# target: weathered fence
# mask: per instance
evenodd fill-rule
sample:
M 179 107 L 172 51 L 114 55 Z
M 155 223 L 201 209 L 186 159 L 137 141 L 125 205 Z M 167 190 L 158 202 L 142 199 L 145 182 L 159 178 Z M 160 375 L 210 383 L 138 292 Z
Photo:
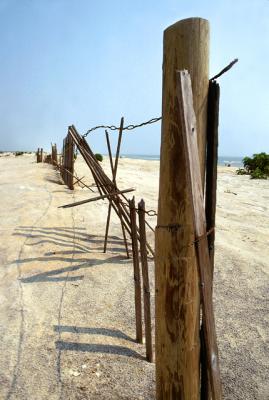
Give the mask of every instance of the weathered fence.
M 142 199 L 137 208 L 136 207 L 134 198 L 128 201 L 125 194 L 134 190 L 132 188 L 121 190 L 117 187 L 116 178 L 123 127 L 123 119 L 122 117 L 120 128 L 115 161 L 113 164 L 111 147 L 108 133 L 106 131 L 106 139 L 107 143 L 112 176 L 112 180 L 107 176 L 92 151 L 85 138 L 79 135 L 74 126 L 69 126 L 68 133 L 88 166 L 95 181 L 95 185 L 99 192 L 99 196 L 61 206 L 63 208 L 68 208 L 77 206 L 106 198 L 109 200 L 108 213 L 105 234 L 104 251 L 106 251 L 108 236 L 108 231 L 111 212 L 113 208 L 120 220 L 127 257 L 129 257 L 128 243 L 126 233 L 130 236 L 132 244 L 132 248 L 134 271 L 135 301 L 136 331 L 136 340 L 141 344 L 143 339 L 142 306 L 142 299 L 144 306 L 144 319 L 146 350 L 146 357 L 148 361 L 153 362 L 152 335 L 150 295 L 150 288 L 148 270 L 148 251 L 154 256 L 154 252 L 146 239 L 146 225 L 150 226 L 145 219 L 145 214 L 153 213 L 153 210 L 145 211 L 145 204 Z M 68 141 L 65 141 L 64 149 L 63 153 L 68 151 L 67 146 Z M 137 226 L 136 217 L 137 212 L 139 219 L 139 223 Z M 141 282 L 143 282 L 143 298 L 141 290 Z
M 38 148 L 36 154 L 37 159 L 37 163 L 43 162 L 43 148 L 39 149 L 41 148 Z
M 219 86 L 215 80 L 238 62 L 237 58 L 209 81 L 208 76 L 208 49 L 209 27 L 208 21 L 198 18 L 191 18 L 174 24 L 165 31 L 164 39 L 163 88 L 163 103 L 162 116 L 140 124 L 124 126 L 123 117 L 119 127 L 102 125 L 91 128 L 81 137 L 74 125 L 70 126 L 64 140 L 61 161 L 58 161 L 57 148 L 53 145 L 49 161 L 58 168 L 65 183 L 72 191 L 76 183 L 93 191 L 96 187 L 100 196 L 62 206 L 64 209 L 108 198 L 108 208 L 104 239 L 104 253 L 107 249 L 111 213 L 113 209 L 120 221 L 126 254 L 129 258 L 128 235 L 132 244 L 134 282 L 136 341 L 142 344 L 144 327 L 147 360 L 152 362 L 154 358 L 152 340 L 150 284 L 148 266 L 148 252 L 155 260 L 156 322 L 156 400 L 184 399 L 221 400 L 220 374 L 212 298 L 213 282 L 216 199 L 219 98 Z M 162 118 L 162 128 L 158 217 L 156 228 L 151 227 L 145 219 L 145 215 L 158 216 L 154 210 L 146 211 L 143 199 L 136 208 L 135 198 L 128 200 L 126 194 L 135 190 L 131 188 L 120 190 L 117 185 L 117 173 L 123 130 L 131 130 L 158 121 Z M 111 170 L 111 178 L 105 173 L 86 140 L 86 135 L 100 128 L 106 129 L 105 133 Z M 74 150 L 76 146 L 90 170 L 95 183 L 89 186 L 74 173 Z M 108 130 L 118 130 L 118 139 L 115 160 L 113 160 Z M 147 241 L 146 225 L 155 233 L 155 252 Z M 43 162 L 43 149 L 37 149 L 37 162 Z
M 131 223 L 129 206 L 127 201 L 128 200 L 123 191 L 119 190 L 116 184 L 116 176 L 119 154 L 119 150 L 117 152 L 117 155 L 114 166 L 111 159 L 112 171 L 112 180 L 107 176 L 91 149 L 85 138 L 80 135 L 79 134 L 73 124 L 68 130 L 68 134 L 84 159 L 90 170 L 101 198 L 107 197 L 109 200 L 109 207 L 113 209 L 119 218 L 122 228 L 127 257 L 129 257 L 128 245 L 126 236 L 126 232 L 131 238 Z M 106 247 L 107 233 L 109 222 L 109 209 L 108 210 L 108 214 L 105 239 L 105 245 Z M 146 243 L 147 249 L 154 256 L 154 252 L 149 243 Z M 65 207 L 77 206 L 80 202 L 62 206 Z M 139 229 L 140 228 L 136 227 L 138 240 L 140 240 Z M 67 145 L 65 141 L 65 149 L 69 150 Z M 119 143 L 120 143 L 121 138 L 119 136 Z M 68 169 L 64 167 L 62 170 Z

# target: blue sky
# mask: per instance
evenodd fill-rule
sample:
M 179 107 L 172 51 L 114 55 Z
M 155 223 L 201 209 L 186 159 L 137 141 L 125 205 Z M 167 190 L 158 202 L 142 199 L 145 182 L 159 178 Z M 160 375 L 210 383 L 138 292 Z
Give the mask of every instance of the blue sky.
M 34 150 L 38 147 L 49 149 L 51 140 L 60 146 L 69 124 L 74 124 L 82 134 L 90 127 L 99 124 L 119 124 L 120 117 L 124 115 L 126 124 L 139 122 L 161 115 L 162 57 L 162 45 L 163 29 L 175 22 L 186 17 L 202 17 L 209 20 L 211 29 L 210 60 L 210 76 L 214 75 L 234 58 L 239 57 L 239 63 L 221 78 L 220 144 L 219 155 L 250 155 L 255 152 L 269 151 L 269 0 L 263 0 L 188 0 L 145 1 L 115 0 L 0 0 L 0 53 L 1 63 L 0 86 L 1 107 L 0 150 Z M 158 154 L 160 146 L 160 123 L 127 133 L 123 137 L 122 153 Z M 89 136 L 89 143 L 99 152 L 105 152 L 105 137 L 101 130 Z

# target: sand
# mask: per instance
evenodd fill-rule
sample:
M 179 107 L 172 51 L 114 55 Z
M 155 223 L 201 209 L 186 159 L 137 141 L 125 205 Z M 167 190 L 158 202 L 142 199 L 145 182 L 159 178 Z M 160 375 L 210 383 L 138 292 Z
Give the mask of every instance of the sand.
M 36 164 L 34 155 L 13 156 L 3 154 L 0 158 L 0 210 L 1 226 L 0 259 L 0 399 L 25 399 L 29 400 L 58 399 L 154 399 L 155 376 L 154 365 L 146 362 L 144 345 L 135 344 L 134 298 L 132 261 L 126 259 L 118 219 L 113 215 L 110 231 L 110 238 L 107 255 L 103 253 L 103 241 L 108 201 L 101 201 L 69 209 L 61 209 L 57 206 L 95 196 L 86 189 L 77 188 L 72 193 L 62 184 L 58 173 L 50 165 Z M 269 276 L 268 223 L 269 181 L 255 181 L 246 176 L 237 176 L 233 168 L 219 167 L 216 246 L 216 260 L 214 282 L 215 313 L 219 346 L 224 399 L 269 400 L 268 299 Z M 145 198 L 147 209 L 157 209 L 159 161 L 120 159 L 117 185 L 121 188 L 136 187 L 136 199 Z M 76 170 L 89 184 L 93 180 L 80 156 L 76 162 Z M 154 306 L 153 265 L 150 261 L 152 300 Z M 109 164 L 106 158 L 102 164 L 109 173 Z M 152 216 L 148 221 L 154 226 L 157 220 Z M 149 233 L 149 241 L 153 243 L 153 234 Z

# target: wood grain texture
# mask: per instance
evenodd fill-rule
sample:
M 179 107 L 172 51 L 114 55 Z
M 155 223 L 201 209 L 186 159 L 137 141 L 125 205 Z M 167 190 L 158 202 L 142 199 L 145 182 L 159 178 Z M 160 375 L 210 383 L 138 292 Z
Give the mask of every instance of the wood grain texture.
M 194 239 L 194 234 L 190 198 L 187 186 L 186 162 L 183 147 L 183 142 L 176 87 L 176 70 L 186 68 L 191 72 L 195 105 L 195 111 L 198 117 L 198 142 L 201 170 L 204 176 L 206 132 L 206 122 L 208 79 L 208 51 L 209 29 L 208 21 L 198 18 L 193 18 L 177 22 L 164 32 L 163 80 L 162 127 L 158 219 L 156 231 L 155 261 L 156 291 L 156 390 L 157 400 L 166 399 L 182 399 L 195 400 L 199 399 L 200 383 L 200 367 L 199 363 L 200 351 L 199 329 L 200 301 L 195 252 L 193 246 L 188 246 Z M 179 227 L 173 229 L 164 228 L 171 223 Z
M 193 221 L 195 230 L 196 248 L 201 290 L 201 299 L 203 314 L 203 323 L 207 365 L 210 381 L 211 392 L 213 400 L 221 400 L 221 388 L 219 362 L 214 316 L 212 293 L 212 273 L 208 247 L 206 224 L 206 220 L 203 195 L 203 187 L 201 177 L 197 140 L 196 121 L 193 106 L 191 83 L 191 79 L 188 71 L 180 71 L 177 73 L 178 87 L 178 93 L 179 109 L 182 123 L 183 143 L 186 154 L 186 167 L 188 175 L 188 187 L 190 194 L 192 206 Z

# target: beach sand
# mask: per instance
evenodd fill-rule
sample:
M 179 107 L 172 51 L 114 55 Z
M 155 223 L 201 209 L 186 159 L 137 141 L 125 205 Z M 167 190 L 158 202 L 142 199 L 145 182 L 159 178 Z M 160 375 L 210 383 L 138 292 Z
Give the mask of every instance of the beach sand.
M 107 254 L 102 253 L 108 201 L 100 201 L 69 209 L 57 208 L 61 205 L 99 195 L 77 186 L 73 192 L 63 185 L 57 171 L 47 164 L 36 164 L 34 155 L 1 155 L 0 159 L 1 221 L 0 270 L 0 399 L 25 399 L 29 400 L 62 399 L 154 399 L 155 377 L 155 366 L 145 361 L 145 347 L 134 342 L 135 333 L 133 275 L 132 260 L 126 260 L 119 219 L 113 213 Z M 269 272 L 268 219 L 269 181 L 250 180 L 248 176 L 236 176 L 234 168 L 220 167 L 218 173 L 215 272 L 214 277 L 214 302 L 224 399 L 269 400 L 269 356 L 268 341 L 269 321 L 268 304 Z M 136 199 L 144 198 L 147 209 L 157 210 L 159 161 L 120 159 L 118 171 L 118 187 L 122 189 L 134 187 Z M 93 182 L 88 169 L 79 155 L 75 168 L 79 176 L 85 176 L 85 182 Z M 154 308 L 154 264 L 150 261 L 152 304 Z M 106 157 L 102 165 L 109 174 L 109 162 Z M 148 240 L 154 244 L 153 232 L 148 231 Z M 156 216 L 148 219 L 152 226 L 156 226 Z

